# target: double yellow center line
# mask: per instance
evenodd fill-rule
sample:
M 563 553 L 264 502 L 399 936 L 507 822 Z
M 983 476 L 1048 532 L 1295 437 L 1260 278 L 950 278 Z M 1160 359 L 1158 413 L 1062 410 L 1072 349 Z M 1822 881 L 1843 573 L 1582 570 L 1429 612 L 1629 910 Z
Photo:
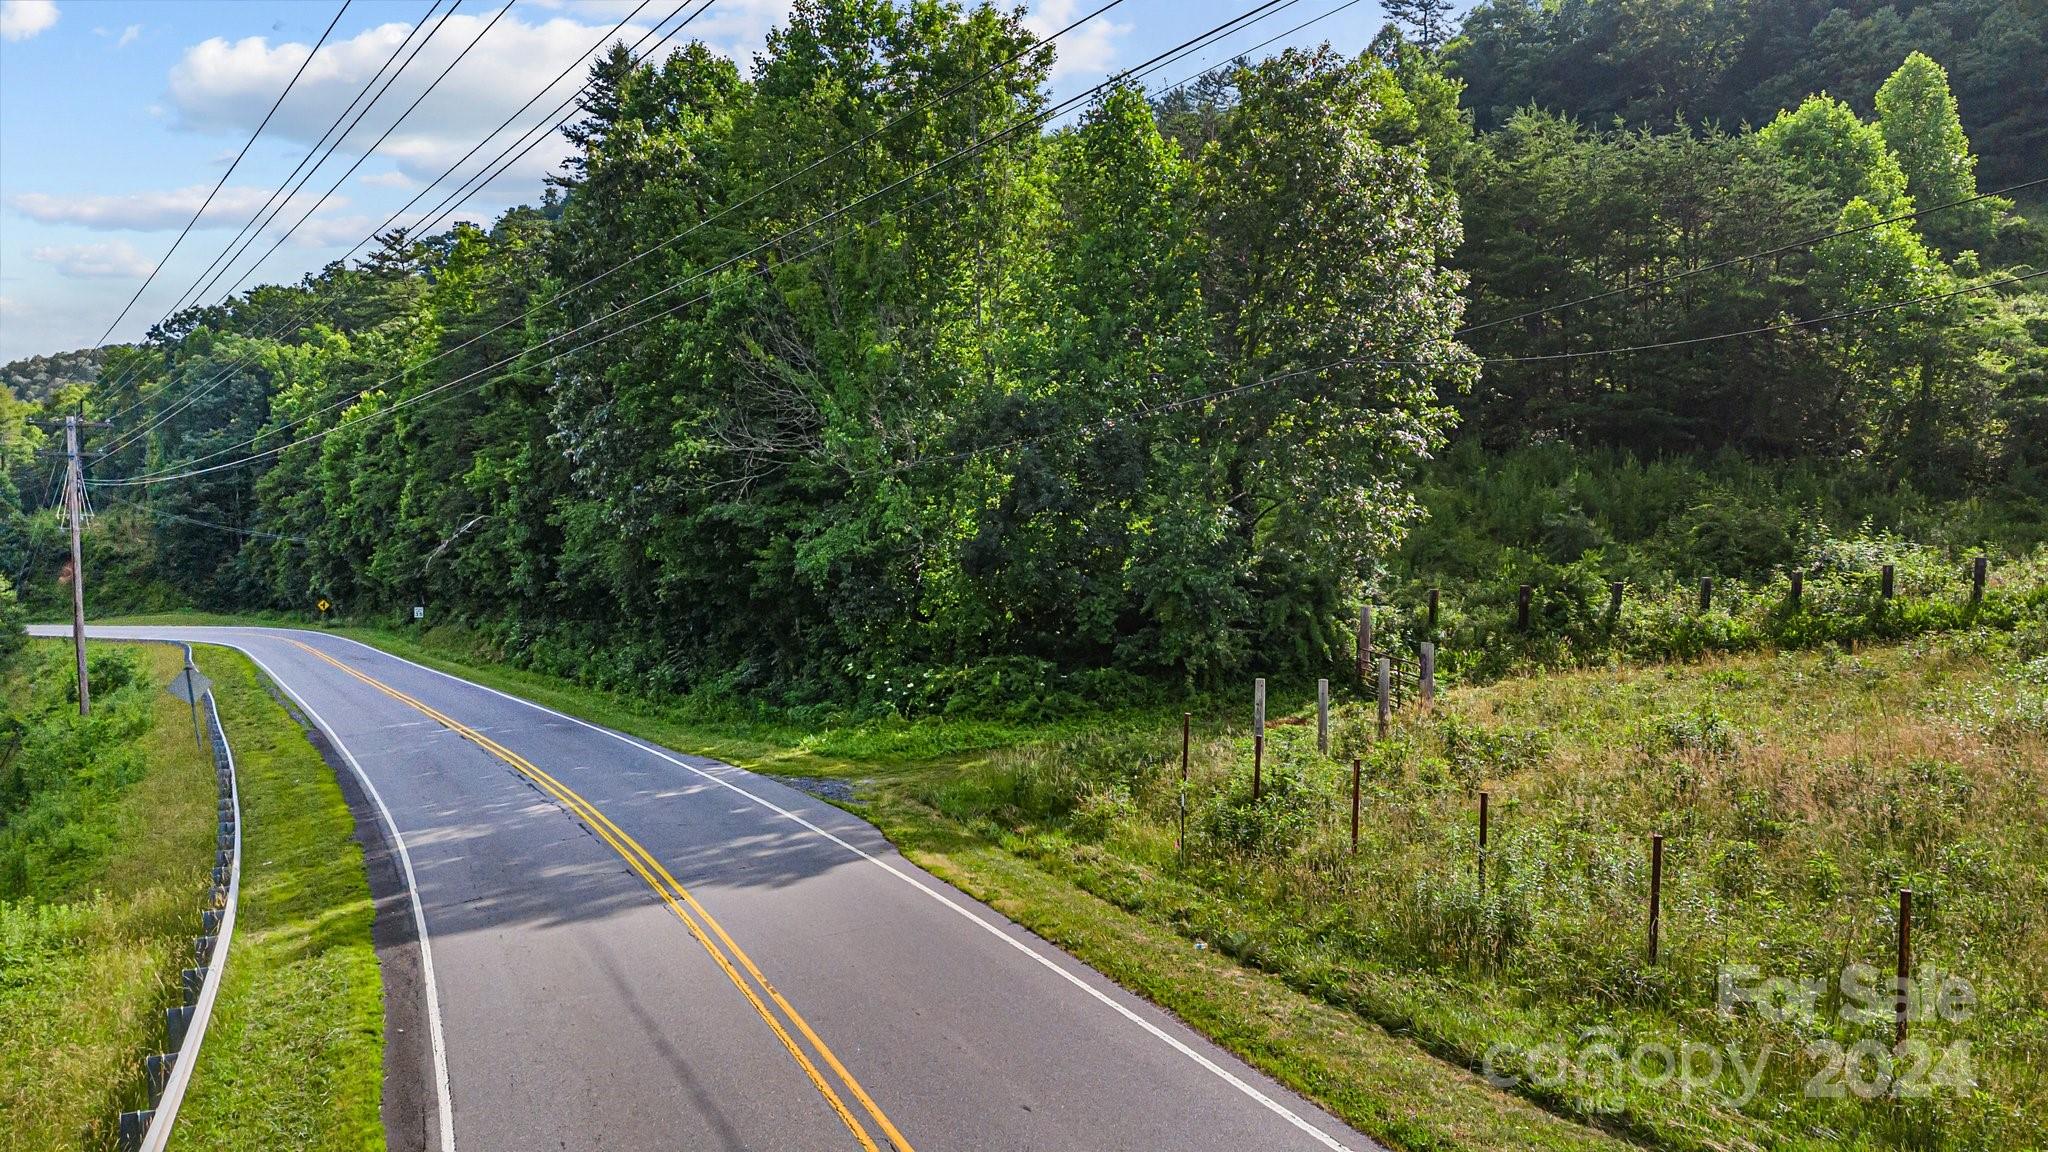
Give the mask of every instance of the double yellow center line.
M 803 1018 L 765 977 L 744 950 L 658 860 L 593 805 L 544 770 L 475 729 L 309 645 L 293 640 L 295 646 L 388 696 L 406 704 L 472 742 L 521 773 L 579 818 L 635 871 L 679 919 L 761 1017 L 866 1152 L 881 1152 L 875 1140 L 791 1032 L 792 1025 L 873 1121 L 896 1152 L 913 1152 L 910 1145 L 849 1071 Z

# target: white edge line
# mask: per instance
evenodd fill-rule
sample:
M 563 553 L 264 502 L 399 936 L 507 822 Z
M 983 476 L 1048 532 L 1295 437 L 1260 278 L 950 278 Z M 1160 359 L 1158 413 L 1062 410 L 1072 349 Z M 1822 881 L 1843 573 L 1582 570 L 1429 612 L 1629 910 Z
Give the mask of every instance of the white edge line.
M 168 1145 L 179 1109 L 195 1069 L 212 1010 L 224 977 L 236 919 L 242 854 L 242 827 L 238 780 L 233 755 L 210 691 L 205 692 L 207 716 L 213 731 L 219 732 L 229 774 L 229 795 L 234 811 L 232 858 L 225 909 L 215 936 L 214 947 L 187 1030 L 176 1052 L 171 1070 L 141 1142 L 141 1152 L 162 1152 Z M 188 668 L 193 666 L 191 644 L 183 643 Z M 210 732 L 206 752 L 213 753 Z
M 409 852 L 392 815 L 365 771 L 334 730 L 303 698 L 253 652 L 241 644 L 223 644 L 242 653 L 287 694 L 343 756 L 375 806 L 398 852 L 415 920 L 428 1013 L 429 1033 L 435 1073 L 439 1127 L 440 1152 L 455 1152 L 450 1085 L 439 1000 L 428 931 Z M 203 639 L 199 643 L 220 643 Z
M 838 845 L 935 900 L 1054 973 L 1199 1065 L 1333 1152 L 1354 1151 L 1252 1085 L 990 921 L 950 897 L 804 817 L 644 741 L 503 691 L 403 658 L 366 643 L 335 634 L 294 629 L 276 629 L 341 640 L 393 660 L 568 721 L 641 750 L 724 787 Z

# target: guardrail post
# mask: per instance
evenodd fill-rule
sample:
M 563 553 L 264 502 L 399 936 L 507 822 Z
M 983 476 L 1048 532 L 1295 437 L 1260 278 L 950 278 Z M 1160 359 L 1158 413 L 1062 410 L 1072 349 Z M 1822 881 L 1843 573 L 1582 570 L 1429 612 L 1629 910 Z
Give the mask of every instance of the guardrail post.
M 1430 642 L 1423 642 L 1419 649 L 1418 689 L 1422 708 L 1427 712 L 1433 708 L 1435 688 L 1436 646 Z

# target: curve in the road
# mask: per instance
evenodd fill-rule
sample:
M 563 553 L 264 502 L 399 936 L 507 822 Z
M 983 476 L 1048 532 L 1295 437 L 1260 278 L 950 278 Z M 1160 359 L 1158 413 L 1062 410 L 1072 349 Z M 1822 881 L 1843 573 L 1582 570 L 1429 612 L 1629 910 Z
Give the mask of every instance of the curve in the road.
M 1209 1152 L 1317 1147 L 1338 1152 L 1377 1146 L 1161 1012 L 902 858 L 871 826 L 815 798 L 719 762 L 685 756 L 333 634 L 275 629 L 94 628 L 100 638 L 185 639 L 231 646 L 247 654 L 336 745 L 391 836 L 413 901 L 432 1032 L 441 1152 L 465 1148 L 830 1148 L 910 1152 L 907 1130 L 929 1149 L 1180 1149 Z

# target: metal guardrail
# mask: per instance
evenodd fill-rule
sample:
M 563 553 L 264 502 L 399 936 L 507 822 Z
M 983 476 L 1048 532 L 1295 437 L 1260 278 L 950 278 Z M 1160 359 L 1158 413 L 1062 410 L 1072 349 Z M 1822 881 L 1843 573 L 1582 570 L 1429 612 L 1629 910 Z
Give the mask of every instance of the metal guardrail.
M 194 942 L 194 967 L 182 971 L 183 1003 L 166 1010 L 166 1050 L 148 1057 L 144 1065 L 151 1094 L 151 1108 L 120 1114 L 118 1147 L 124 1152 L 164 1152 L 180 1106 L 187 1090 L 221 982 L 234 928 L 239 894 L 242 847 L 238 781 L 233 757 L 211 692 L 202 685 L 193 662 L 191 645 L 185 644 L 186 685 L 194 697 L 195 717 L 202 710 L 206 720 L 205 742 L 212 746 L 218 790 L 216 853 L 208 897 L 200 918 L 201 933 Z

